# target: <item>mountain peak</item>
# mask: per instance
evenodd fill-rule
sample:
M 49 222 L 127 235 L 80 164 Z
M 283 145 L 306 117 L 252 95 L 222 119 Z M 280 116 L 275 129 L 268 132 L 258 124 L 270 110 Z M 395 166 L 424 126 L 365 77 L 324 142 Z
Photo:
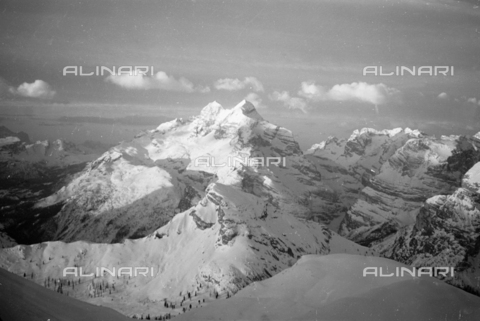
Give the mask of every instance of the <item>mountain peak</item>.
M 206 120 L 212 120 L 216 118 L 220 114 L 225 111 L 221 104 L 220 104 L 216 101 L 214 101 L 208 104 L 201 110 L 200 117 Z
M 238 110 L 242 112 L 245 116 L 255 119 L 259 120 L 263 120 L 263 118 L 257 111 L 254 105 L 250 102 L 244 99 L 233 108 L 233 110 Z

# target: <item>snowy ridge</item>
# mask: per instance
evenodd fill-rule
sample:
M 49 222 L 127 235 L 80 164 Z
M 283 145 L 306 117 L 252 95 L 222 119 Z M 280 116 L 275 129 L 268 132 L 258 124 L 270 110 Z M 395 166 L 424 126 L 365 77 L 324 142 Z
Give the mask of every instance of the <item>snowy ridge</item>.
M 304 254 L 347 253 L 365 255 L 370 251 L 337 235 L 320 224 L 296 218 L 287 211 L 275 207 L 258 197 L 219 183 L 214 183 L 208 187 L 206 196 L 194 207 L 176 215 L 170 222 L 147 237 L 136 240 L 126 240 L 122 243 L 109 244 L 49 242 L 30 246 L 18 246 L 0 251 L 0 266 L 10 271 L 29 275 L 33 273 L 36 282 L 42 284 L 47 277 L 58 279 L 64 266 L 83 266 L 87 271 L 94 271 L 94 266 L 154 266 L 155 277 L 133 278 L 127 282 L 107 275 L 104 279 L 115 283 L 116 291 L 106 299 L 88 297 L 90 288 L 80 285 L 71 290 L 70 295 L 87 301 L 99 302 L 129 315 L 147 310 L 153 315 L 167 312 L 180 313 L 178 293 L 196 292 L 196 300 L 206 298 L 211 301 L 209 294 L 214 290 L 223 295 L 232 294 L 254 281 L 270 277 L 292 265 Z M 165 299 L 178 305 L 176 310 L 165 310 L 159 302 Z

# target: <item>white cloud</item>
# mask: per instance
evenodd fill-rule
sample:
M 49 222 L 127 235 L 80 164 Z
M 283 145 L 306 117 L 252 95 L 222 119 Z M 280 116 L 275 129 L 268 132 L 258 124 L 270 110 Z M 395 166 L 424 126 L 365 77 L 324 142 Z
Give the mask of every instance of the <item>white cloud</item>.
M 254 92 L 250 93 L 244 99 L 250 102 L 258 109 L 263 109 L 268 107 L 262 103 L 262 98 L 256 93 L 252 93 Z
M 319 86 L 315 85 L 315 83 L 311 81 L 307 82 L 306 81 L 301 83 L 301 88 L 298 94 L 303 97 L 307 98 L 307 99 L 316 101 L 325 99 L 326 95 L 325 89 L 321 86 Z
M 443 92 L 441 93 L 436 97 L 439 99 L 447 99 L 448 97 L 447 93 Z
M 49 84 L 42 80 L 36 80 L 32 83 L 23 82 L 18 88 L 10 87 L 9 90 L 12 94 L 21 96 L 26 97 L 46 99 L 50 99 L 54 97 L 56 93 L 51 87 Z
M 391 88 L 382 83 L 376 84 L 370 84 L 363 82 L 354 82 L 350 84 L 340 84 L 334 85 L 328 92 L 324 87 L 316 85 L 314 82 L 302 82 L 300 91 L 297 93 L 301 96 L 313 101 L 358 101 L 371 103 L 375 105 L 382 105 L 400 93 L 397 89 Z
M 191 93 L 196 92 L 205 93 L 210 92 L 210 87 L 196 86 L 189 80 L 181 76 L 178 80 L 162 71 L 158 71 L 153 77 L 148 77 L 141 74 L 135 75 L 124 74 L 118 75 L 111 75 L 106 78 L 105 81 L 110 82 L 126 89 L 142 89 L 146 90 L 151 89 L 160 89 L 170 91 L 175 91 Z
M 285 102 L 289 100 L 290 98 L 290 96 L 288 92 L 286 91 L 278 92 L 280 91 L 274 91 L 270 96 L 269 94 L 269 98 L 274 101 L 278 101 Z
M 288 107 L 292 109 L 299 109 L 306 113 L 309 103 L 323 101 L 354 101 L 365 102 L 373 104 L 378 114 L 378 106 L 386 103 L 395 99 L 399 96 L 400 91 L 394 88 L 391 88 L 382 83 L 376 84 L 370 84 L 363 82 L 354 82 L 350 84 L 337 84 L 328 90 L 324 87 L 316 84 L 312 81 L 305 81 L 301 83 L 301 87 L 297 94 L 302 97 L 291 97 L 287 91 L 276 91 L 269 96 L 270 100 L 283 102 Z
M 475 97 L 471 97 L 473 98 L 469 98 L 468 97 L 467 102 L 474 104 L 477 104 L 477 98 Z M 479 106 L 480 104 L 480 100 L 478 100 Z
M 295 97 L 291 97 L 289 93 L 286 91 L 278 92 L 280 91 L 276 91 L 269 95 L 269 99 L 273 101 L 280 101 L 286 106 L 291 109 L 298 109 L 305 113 L 307 112 L 307 103 L 304 98 Z
M 247 88 L 256 92 L 263 92 L 264 90 L 263 84 L 255 77 L 246 77 L 243 81 L 239 79 L 226 78 L 217 80 L 214 84 L 214 87 L 218 90 L 238 91 Z
M 342 101 L 345 100 L 354 100 L 372 103 L 372 104 L 377 105 L 381 105 L 387 102 L 391 98 L 395 95 L 399 94 L 400 92 L 393 88 L 388 87 L 382 83 L 378 84 L 368 84 L 364 82 L 355 83 L 355 82 L 350 84 L 335 85 L 328 93 L 332 100 Z

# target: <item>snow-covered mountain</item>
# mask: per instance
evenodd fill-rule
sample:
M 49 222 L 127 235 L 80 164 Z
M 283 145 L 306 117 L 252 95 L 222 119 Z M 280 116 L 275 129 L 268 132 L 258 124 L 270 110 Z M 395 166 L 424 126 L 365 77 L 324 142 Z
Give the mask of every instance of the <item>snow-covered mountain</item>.
M 146 277 L 116 278 L 107 274 L 102 278 L 85 278 L 73 286 L 64 286 L 63 291 L 74 297 L 116 309 L 127 315 L 155 315 L 178 314 L 186 307 L 208 304 L 218 293 L 220 298 L 228 297 L 252 282 L 270 277 L 293 265 L 302 255 L 311 254 L 346 253 L 363 255 L 370 254 L 369 250 L 345 239 L 318 223 L 297 218 L 286 209 L 276 207 L 260 197 L 242 191 L 237 187 L 213 182 L 208 188 L 204 197 L 193 207 L 176 215 L 165 225 L 147 237 L 115 244 L 80 242 L 66 243 L 59 241 L 26 246 L 21 245 L 0 251 L 0 267 L 21 275 L 33 276 L 35 283 L 44 284 L 49 279 L 62 279 L 62 272 L 65 267 L 83 267 L 85 273 L 95 272 L 96 267 L 116 268 L 123 267 L 152 267 L 154 272 Z M 103 290 L 95 293 L 93 284 L 103 284 Z M 176 308 L 164 308 L 165 300 Z M 77 277 L 68 277 L 69 282 L 76 281 Z M 192 295 L 181 304 L 188 292 Z M 108 292 L 105 284 L 109 284 Z
M 480 319 L 480 298 L 464 292 L 434 278 L 424 276 L 415 278 L 407 274 L 402 277 L 362 277 L 363 268 L 368 266 L 392 271 L 405 265 L 387 259 L 340 254 L 323 256 L 310 255 L 302 257 L 294 266 L 266 280 L 253 283 L 236 294 L 233 298 L 226 300 L 219 300 L 205 307 L 190 310 L 174 319 L 181 321 L 192 320 L 312 320 L 325 321 L 329 320 L 362 321 L 409 320 L 414 321 L 437 320 L 457 320 L 474 321 Z
M 455 267 L 457 272 L 455 278 L 446 279 L 447 282 L 475 293 L 480 293 L 479 256 L 480 249 L 479 198 L 480 165 L 475 165 L 480 159 L 480 134 L 472 137 L 456 136 L 443 136 L 438 138 L 407 129 L 401 130 L 377 131 L 370 129 L 355 132 L 348 141 L 333 138 L 312 147 L 308 153 L 321 172 L 323 180 L 335 190 L 348 208 L 340 227 L 340 234 L 360 244 L 373 246 L 378 255 L 416 266 Z M 351 140 L 362 143 L 350 144 L 357 147 L 347 147 Z
M 39 178 L 44 176 L 44 169 L 50 167 L 65 167 L 91 161 L 99 156 L 94 153 L 89 153 L 84 149 L 82 149 L 73 143 L 59 139 L 52 141 L 38 141 L 34 143 L 27 143 L 19 138 L 12 136 L 0 138 L 0 159 L 3 169 L 1 176 L 4 179 L 14 179 L 18 177 L 25 179 Z
M 302 153 L 291 132 L 263 119 L 249 102 L 243 101 L 233 108 L 227 110 L 215 102 L 208 104 L 199 115 L 188 120 L 177 119 L 160 125 L 112 148 L 69 179 L 66 185 L 45 197 L 28 209 L 35 219 L 29 226 L 47 242 L 31 245 L 18 245 L 0 250 L 0 267 L 31 279 L 46 287 L 85 301 L 110 307 L 130 316 L 154 316 L 177 315 L 193 308 L 210 305 L 212 301 L 230 297 L 253 282 L 269 278 L 287 269 L 305 254 L 325 255 L 336 253 L 359 254 L 361 259 L 342 259 L 343 264 L 352 264 L 348 273 L 361 273 L 360 265 L 370 263 L 386 264 L 383 259 L 363 258 L 368 255 L 379 255 L 417 266 L 456 266 L 457 276 L 445 282 L 474 291 L 479 265 L 479 203 L 480 167 L 473 165 L 479 161 L 480 137 L 443 136 L 438 139 L 408 128 L 378 131 L 371 129 L 356 130 L 348 140 L 332 138 Z M 398 281 L 355 279 L 350 288 L 342 280 L 351 280 L 330 270 L 340 264 L 335 255 L 304 261 L 297 270 L 317 276 L 323 265 L 328 267 L 329 279 L 317 286 L 339 292 L 337 300 L 329 301 L 330 295 L 309 289 L 316 283 L 308 277 L 286 288 L 309 292 L 285 317 L 311 318 L 318 308 L 348 318 L 353 310 L 341 310 L 340 306 L 357 295 L 370 304 L 391 289 L 409 297 L 414 288 Z M 96 272 L 95 268 L 145 267 L 154 268 L 150 275 L 128 278 L 105 275 L 94 277 L 61 277 L 64 267 L 82 267 L 85 273 Z M 469 315 L 479 312 L 471 309 L 472 298 L 461 294 L 436 280 L 420 281 L 421 295 L 430 295 L 434 286 L 455 297 L 452 307 Z M 266 285 L 265 297 L 292 299 L 291 292 Z M 281 157 L 279 164 L 260 164 L 258 158 Z M 344 238 L 329 228 L 339 229 L 344 236 L 373 247 L 366 248 Z M 437 316 L 419 308 L 419 315 Z M 367 292 L 355 292 L 363 283 Z M 8 146 L 20 143 L 14 137 Z M 258 163 L 247 163 L 255 156 Z M 378 314 L 387 313 L 378 306 Z M 266 317 L 278 315 L 267 312 Z M 36 153 L 44 153 L 40 147 Z
M 348 139 L 340 139 L 333 136 L 323 142 L 314 145 L 305 152 L 307 158 L 315 164 L 317 170 L 321 173 L 323 182 L 334 190 L 338 205 L 342 207 L 336 214 L 337 220 L 329 226 L 337 231 L 347 211 L 360 197 L 362 189 L 369 185 L 370 178 L 376 175 L 384 163 L 411 138 L 422 137 L 426 135 L 416 130 L 396 128 L 397 129 L 380 131 L 369 128 L 364 128 L 360 130 L 355 130 Z
M 333 139 L 313 147 L 308 152 L 320 170 L 325 183 L 335 190 L 347 208 L 345 216 L 340 224 L 339 232 L 348 238 L 365 245 L 394 233 L 400 227 L 413 224 L 419 209 L 426 199 L 437 194 L 447 194 L 453 192 L 460 184 L 463 174 L 480 159 L 480 140 L 474 137 L 469 138 L 462 136 L 444 136 L 437 138 L 407 129 L 377 131 L 370 129 L 355 132 L 348 141 Z
M 41 235 L 38 235 L 38 223 L 42 221 L 45 213 L 36 212 L 32 214 L 31 208 L 33 204 L 62 187 L 71 177 L 84 168 L 87 162 L 97 158 L 100 154 L 95 146 L 76 145 L 62 140 L 30 142 L 28 135 L 22 132 L 16 133 L 3 126 L 0 126 L 0 210 L 2 214 L 0 218 L 0 247 L 11 245 L 14 238 L 21 242 L 31 243 L 42 239 Z
M 231 109 L 226 109 L 215 102 L 208 104 L 199 115 L 188 120 L 178 119 L 162 124 L 157 128 L 138 135 L 131 141 L 119 144 L 94 161 L 68 185 L 36 205 L 39 210 L 57 204 L 64 204 L 61 210 L 46 228 L 50 239 L 67 241 L 84 240 L 99 242 L 118 242 L 125 239 L 145 236 L 167 223 L 175 214 L 196 205 L 199 200 L 204 197 L 207 186 L 214 182 L 225 184 L 268 200 L 276 208 L 282 208 L 297 217 L 308 218 L 327 223 L 335 219 L 338 206 L 334 191 L 321 180 L 321 176 L 317 169 L 303 154 L 290 131 L 265 121 L 257 112 L 251 103 L 243 101 Z M 267 157 L 283 157 L 279 164 L 241 164 L 242 159 L 260 157 L 265 161 Z M 228 166 L 207 166 L 206 161 L 211 165 L 224 163 Z
M 2 125 L 1 127 L 0 125 L 0 139 L 3 139 L 9 137 L 17 138 L 21 141 L 26 143 L 30 143 L 30 139 L 27 133 L 20 131 L 22 132 L 15 132 L 6 127 Z
M 455 267 L 455 278 L 447 277 L 446 282 L 480 295 L 480 163 L 476 163 L 465 175 L 462 181 L 462 186 L 449 195 L 437 195 L 429 198 L 419 212 L 414 224 L 401 228 L 396 234 L 377 244 L 372 248 L 380 255 L 410 265 L 416 266 Z

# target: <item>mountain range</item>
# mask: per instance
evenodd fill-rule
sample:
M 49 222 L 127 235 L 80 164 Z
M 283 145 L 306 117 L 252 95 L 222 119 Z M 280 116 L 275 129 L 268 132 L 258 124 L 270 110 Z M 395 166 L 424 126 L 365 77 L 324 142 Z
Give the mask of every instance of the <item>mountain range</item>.
M 442 299 L 437 293 L 447 293 L 453 299 L 435 314 L 428 314 L 425 307 L 399 313 L 399 318 L 414 314 L 432 317 L 454 315 L 460 309 L 466 320 L 474 320 L 479 311 L 472 308 L 480 299 L 466 294 L 453 286 L 478 294 L 480 239 L 479 189 L 480 185 L 480 136 L 443 136 L 439 138 L 411 129 L 376 130 L 367 128 L 355 131 L 348 139 L 330 138 L 302 152 L 291 131 L 266 121 L 249 101 L 243 101 L 229 110 L 214 102 L 204 107 L 198 116 L 163 123 L 109 149 L 101 155 L 83 154 L 78 147 L 61 142 L 31 144 L 17 136 L 4 137 L 6 159 L 34 164 L 40 159 L 62 173 L 71 165 L 79 165 L 72 173 L 56 181 L 54 186 L 33 198 L 21 224 L 35 226 L 34 237 L 15 237 L 6 228 L 1 235 L 0 267 L 75 298 L 109 307 L 129 316 L 160 316 L 184 314 L 181 318 L 190 319 L 224 317 L 256 319 L 314 319 L 319 307 L 332 317 L 350 320 L 363 300 L 370 305 L 390 289 L 396 293 L 392 300 L 412 295 L 417 287 L 434 302 Z M 454 277 L 367 280 L 360 277 L 366 263 L 376 266 L 453 266 L 456 272 Z M 62 276 L 64 267 L 82 267 L 89 273 L 100 267 L 122 267 L 152 267 L 151 275 L 128 278 L 108 275 L 82 279 Z M 252 306 L 251 311 L 230 308 L 234 301 L 239 307 Z M 384 316 L 388 307 L 374 306 L 379 315 Z M 333 300 L 322 293 L 327 288 L 336 293 Z M 350 310 L 340 311 L 352 299 L 355 303 Z M 296 303 L 289 312 L 284 309 L 293 298 Z M 265 298 L 261 303 L 249 303 L 255 296 Z M 268 159 L 281 160 L 277 163 L 248 161 Z M 19 223 L 9 220 L 11 229 Z M 227 297 L 232 303 L 222 303 Z M 288 283 L 298 279 L 298 284 Z

